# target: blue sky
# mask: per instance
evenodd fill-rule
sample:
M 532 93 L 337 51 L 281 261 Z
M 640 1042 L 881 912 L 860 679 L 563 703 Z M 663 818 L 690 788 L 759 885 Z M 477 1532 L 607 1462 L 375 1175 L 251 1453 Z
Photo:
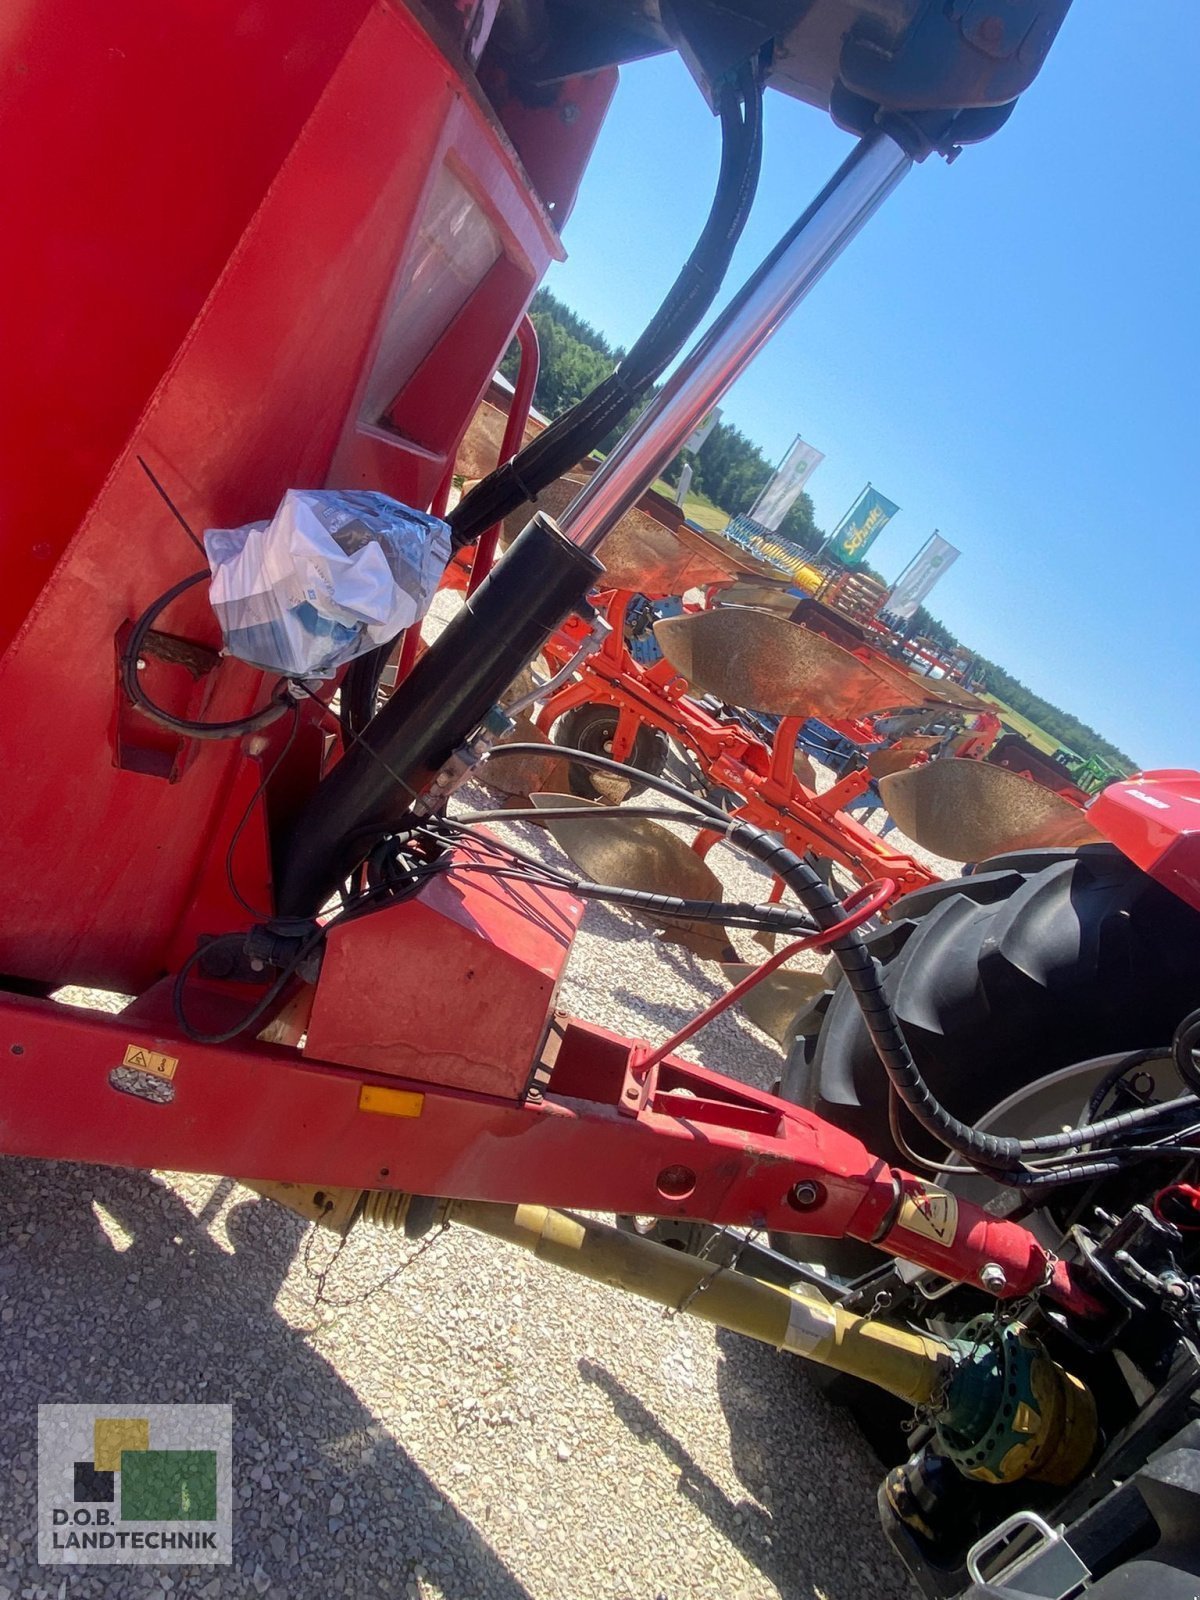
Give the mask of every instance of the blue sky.
M 999 135 L 947 168 L 937 157 L 916 168 L 725 400 L 725 414 L 776 459 L 799 431 L 828 457 L 809 483 L 819 523 L 831 528 L 868 479 L 903 508 L 872 549 L 871 564 L 892 578 L 935 527 L 964 552 L 931 599 L 931 608 L 965 641 L 1129 752 L 1143 767 L 1200 766 L 1200 677 L 1194 608 L 1200 589 L 1200 309 L 1200 141 L 1194 111 L 1200 28 L 1198 0 L 1159 0 L 1150 8 L 1118 0 L 1076 0 L 1042 73 Z M 627 67 L 564 238 L 571 259 L 551 272 L 548 286 L 617 343 L 629 343 L 647 321 L 690 247 L 712 197 L 719 131 L 678 59 L 667 58 Z M 831 173 L 852 143 L 823 114 L 773 93 L 767 100 L 763 181 L 726 290 L 742 280 Z

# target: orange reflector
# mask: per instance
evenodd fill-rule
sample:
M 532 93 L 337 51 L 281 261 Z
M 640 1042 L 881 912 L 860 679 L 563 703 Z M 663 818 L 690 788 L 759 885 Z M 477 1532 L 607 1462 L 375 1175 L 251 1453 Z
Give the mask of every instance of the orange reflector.
M 415 1118 L 423 1114 L 424 1093 L 364 1084 L 360 1086 L 358 1105 L 360 1111 L 395 1117 Z

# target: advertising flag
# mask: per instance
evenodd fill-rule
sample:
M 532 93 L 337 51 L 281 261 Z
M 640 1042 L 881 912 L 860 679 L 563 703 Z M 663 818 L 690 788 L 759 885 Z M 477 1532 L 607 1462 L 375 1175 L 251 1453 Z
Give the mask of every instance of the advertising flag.
M 824 552 L 844 565 L 855 566 L 861 562 L 868 548 L 890 519 L 900 508 L 868 485 L 834 532 Z
M 961 551 L 935 533 L 916 555 L 901 575 L 881 609 L 902 620 L 911 618 L 935 585 L 957 558 Z
M 682 450 L 693 453 L 699 451 L 708 438 L 719 421 L 722 413 L 720 407 L 713 407 L 704 417 L 693 432 L 684 443 Z
M 814 471 L 824 458 L 823 454 L 798 436 L 750 510 L 749 517 L 761 526 L 773 532 L 778 530 Z

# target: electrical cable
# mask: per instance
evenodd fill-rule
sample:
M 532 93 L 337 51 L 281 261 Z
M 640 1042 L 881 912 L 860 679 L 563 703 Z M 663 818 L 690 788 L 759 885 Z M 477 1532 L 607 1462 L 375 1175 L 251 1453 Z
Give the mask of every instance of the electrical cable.
M 652 893 L 623 886 L 600 884 L 586 879 L 558 876 L 552 878 L 517 867 L 449 859 L 411 870 L 410 879 L 425 879 L 456 872 L 475 872 L 482 875 L 516 880 L 540 888 L 566 890 L 586 899 L 626 906 L 657 918 L 721 923 L 727 926 L 783 934 L 813 935 L 818 931 L 809 919 L 781 907 L 754 903 L 696 900 Z
M 142 456 L 138 455 L 136 459 L 148 479 L 175 519 L 207 563 L 207 552 L 203 543 L 194 531 L 164 486 Z
M 810 920 L 777 905 L 692 900 L 604 884 L 557 873 L 501 842 L 470 835 L 469 843 L 518 858 L 518 867 L 455 860 L 450 856 L 408 869 L 403 886 L 405 893 L 415 893 L 427 880 L 452 871 L 473 871 L 487 876 L 514 879 L 542 888 L 571 891 L 583 898 L 625 906 L 663 919 L 721 923 L 725 926 L 784 934 L 817 932 Z M 299 967 L 337 925 L 405 897 L 388 884 L 349 896 L 342 911 L 311 933 L 297 948 L 272 983 L 242 1018 L 229 1028 L 208 1033 L 196 1029 L 187 1019 L 184 1002 L 187 979 L 198 961 L 216 945 L 231 942 L 243 949 L 244 935 L 234 934 L 198 947 L 182 964 L 173 987 L 174 1014 L 182 1032 L 198 1043 L 222 1044 L 247 1031 L 269 1012 Z M 227 854 L 227 870 L 234 843 L 250 811 L 248 806 Z M 231 880 L 231 887 L 243 908 L 258 916 L 237 892 Z M 251 802 L 251 807 L 271 776 L 268 772 Z M 272 773 L 287 750 L 286 743 L 272 767 Z M 417 832 L 429 831 L 440 846 L 435 830 L 423 828 Z
M 469 824 L 489 821 L 571 821 L 611 816 L 681 822 L 687 825 L 709 827 L 709 820 L 694 813 L 660 807 L 619 804 L 601 805 L 586 802 L 576 806 L 520 808 L 506 809 L 503 813 L 491 812 L 468 813 L 451 820 Z M 498 753 L 503 753 L 503 746 Z
M 209 722 L 179 717 L 157 705 L 144 690 L 138 678 L 138 667 L 147 637 L 161 613 L 189 589 L 210 578 L 210 571 L 206 568 L 181 580 L 159 596 L 135 622 L 120 659 L 121 682 L 127 696 L 151 721 L 190 738 L 213 740 L 233 738 L 257 731 L 271 724 L 284 714 L 293 703 L 282 684 L 278 686 L 271 700 L 258 711 L 237 719 Z
M 905 1137 L 900 1122 L 900 1100 L 889 1081 L 888 1090 L 888 1111 L 889 1127 L 893 1140 L 904 1159 L 913 1166 L 929 1173 L 937 1175 L 957 1174 L 962 1175 L 971 1170 L 963 1165 L 932 1160 L 914 1151 Z
M 180 966 L 172 988 L 172 1005 L 175 1018 L 182 1032 L 195 1042 L 211 1045 L 224 1044 L 251 1028 L 269 1013 L 299 968 L 326 938 L 332 929 L 363 914 L 362 905 L 370 901 L 372 910 L 381 896 L 376 892 L 368 891 L 352 898 L 348 906 L 324 924 L 319 925 L 301 942 L 268 988 L 236 1024 L 212 1033 L 201 1032 L 188 1022 L 183 1003 L 187 979 L 198 961 L 219 946 L 233 943 L 239 950 L 244 949 L 245 934 L 227 934 L 196 947 Z
M 255 1023 L 264 1018 L 284 991 L 300 964 L 326 935 L 327 928 L 322 927 L 299 947 L 296 953 L 265 992 L 233 1027 L 210 1033 L 200 1031 L 188 1022 L 183 1003 L 187 979 L 196 963 L 217 945 L 234 941 L 240 950 L 244 944 L 244 935 L 229 935 L 199 946 L 182 962 L 173 984 L 172 1001 L 174 1016 L 182 1032 L 195 1042 L 211 1045 L 224 1044 L 253 1027 Z

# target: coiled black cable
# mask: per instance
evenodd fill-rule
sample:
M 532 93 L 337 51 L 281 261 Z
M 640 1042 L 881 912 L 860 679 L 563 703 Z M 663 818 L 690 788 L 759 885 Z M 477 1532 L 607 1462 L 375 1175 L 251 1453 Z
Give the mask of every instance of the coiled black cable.
M 159 596 L 142 614 L 134 624 L 120 661 L 121 679 L 127 697 L 153 722 L 194 739 L 219 740 L 237 737 L 260 730 L 284 715 L 293 703 L 282 684 L 277 688 L 270 701 L 259 710 L 241 718 L 222 721 L 203 721 L 178 717 L 156 704 L 144 690 L 138 676 L 138 667 L 148 634 L 163 611 L 189 589 L 211 578 L 211 572 L 205 568 L 186 577 Z

